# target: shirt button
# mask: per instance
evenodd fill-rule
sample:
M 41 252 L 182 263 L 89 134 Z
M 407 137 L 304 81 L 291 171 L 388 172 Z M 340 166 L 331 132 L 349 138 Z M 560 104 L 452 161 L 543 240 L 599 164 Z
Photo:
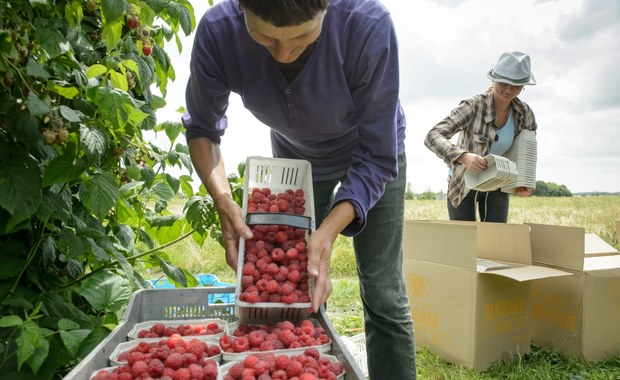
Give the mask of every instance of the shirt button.
M 291 94 L 292 92 L 292 90 L 287 88 L 285 91 L 286 94 Z

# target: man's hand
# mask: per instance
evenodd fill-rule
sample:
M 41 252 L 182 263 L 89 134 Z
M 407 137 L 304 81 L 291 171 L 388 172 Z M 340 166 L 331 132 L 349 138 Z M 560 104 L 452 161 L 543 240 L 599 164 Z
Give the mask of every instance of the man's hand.
M 332 291 L 332 284 L 330 276 L 331 254 L 334 241 L 332 235 L 319 228 L 311 235 L 308 245 L 309 257 L 308 266 L 308 274 L 314 278 L 314 284 L 311 303 L 312 312 L 317 312 L 321 305 L 325 303 Z
M 515 193 L 517 196 L 524 197 L 530 196 L 534 190 L 530 188 L 522 187 L 520 187 L 515 190 Z
M 241 209 L 229 194 L 225 194 L 214 200 L 215 206 L 218 212 L 220 220 L 227 264 L 234 270 L 237 271 L 238 258 L 239 238 L 252 239 L 252 231 L 244 222 Z
M 330 275 L 331 255 L 333 244 L 338 236 L 355 218 L 355 210 L 351 202 L 343 201 L 334 206 L 327 217 L 323 221 L 317 230 L 311 234 L 308 244 L 308 274 L 315 279 L 313 290 L 311 307 L 313 312 L 317 312 L 321 305 L 325 303 L 332 291 L 332 285 Z

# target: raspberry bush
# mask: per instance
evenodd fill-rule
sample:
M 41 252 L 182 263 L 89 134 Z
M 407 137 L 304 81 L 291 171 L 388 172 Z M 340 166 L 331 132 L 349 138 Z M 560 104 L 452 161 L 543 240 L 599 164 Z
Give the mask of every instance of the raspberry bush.
M 218 238 L 216 212 L 203 187 L 195 193 L 190 183 L 192 169 L 186 145 L 177 141 L 182 134 L 181 122 L 156 123 L 156 110 L 165 105 L 166 87 L 176 74 L 164 47 L 182 49 L 178 35 L 191 33 L 195 27 L 194 11 L 188 0 L 9 0 L 0 2 L 0 248 L 2 259 L 0 272 L 0 374 L 11 379 L 57 379 L 63 376 L 116 326 L 133 291 L 148 285 L 140 276 L 141 270 L 160 267 L 171 280 L 184 285 L 198 285 L 192 275 L 168 262 L 166 249 L 183 239 L 192 237 L 201 245 L 208 234 Z M 171 149 L 165 150 L 150 144 L 142 134 L 152 130 L 168 137 Z M 182 214 L 174 214 L 167 210 L 168 203 L 180 192 L 189 199 Z M 231 176 L 237 199 L 242 199 L 242 179 Z M 184 174 L 174 176 L 169 173 L 174 166 Z

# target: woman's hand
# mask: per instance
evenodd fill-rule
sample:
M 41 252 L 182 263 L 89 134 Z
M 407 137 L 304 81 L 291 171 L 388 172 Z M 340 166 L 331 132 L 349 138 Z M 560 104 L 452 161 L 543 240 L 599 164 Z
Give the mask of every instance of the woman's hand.
M 486 169 L 488 164 L 485 158 L 479 155 L 468 152 L 464 152 L 456 161 L 465 166 L 467 169 L 475 171 L 481 171 Z
M 515 190 L 515 193 L 517 196 L 524 197 L 530 196 L 534 190 L 530 188 L 522 187 L 520 187 Z

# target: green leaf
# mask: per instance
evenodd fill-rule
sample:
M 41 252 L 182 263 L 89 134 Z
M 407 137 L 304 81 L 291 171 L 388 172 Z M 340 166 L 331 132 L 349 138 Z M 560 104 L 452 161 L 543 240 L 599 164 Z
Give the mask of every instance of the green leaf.
M 115 49 L 119 42 L 121 37 L 123 24 L 119 20 L 114 22 L 109 22 L 104 25 L 102 32 L 102 36 L 105 42 L 106 48 L 110 51 Z M 107 0 L 110 1 L 116 2 L 116 0 Z
M 85 150 L 86 154 L 90 159 L 98 162 L 105 154 L 106 146 L 107 145 L 105 136 L 103 132 L 94 126 L 88 126 L 80 123 L 80 141 Z
M 75 290 L 85 298 L 94 309 L 108 312 L 117 311 L 125 307 L 131 296 L 131 287 L 126 279 L 111 272 L 107 271 L 103 271 L 95 274 L 87 279 L 82 283 L 81 287 Z
M 126 77 L 124 74 L 114 71 L 110 71 L 110 80 L 113 86 L 126 92 L 129 88 L 128 82 Z
M 71 4 L 67 3 L 65 6 L 65 17 L 69 23 L 71 28 L 76 28 L 80 24 L 83 17 L 83 11 L 82 6 L 79 2 L 74 0 Z
M 34 355 L 36 348 L 42 345 L 41 341 L 46 339 L 42 335 L 44 332 L 34 321 L 26 321 L 22 326 L 21 332 L 17 338 L 17 347 L 18 369 L 20 369 L 22 365 Z
M 39 344 L 35 347 L 35 351 L 29 358 L 27 362 L 30 367 L 34 373 L 36 375 L 44 362 L 47 358 L 49 354 L 49 342 L 44 338 L 39 340 Z
M 100 7 L 104 18 L 106 23 L 110 23 L 120 21 L 122 16 L 123 16 L 124 12 L 129 12 L 129 4 L 124 0 L 102 0 L 100 3 Z
M 33 59 L 29 57 L 28 62 L 26 68 L 28 76 L 38 77 L 45 80 L 49 78 L 50 74 L 37 62 Z
M 99 326 L 94 328 L 91 332 L 82 342 L 77 356 L 80 357 L 85 357 L 89 353 L 101 342 L 109 335 L 111 330 L 105 326 Z
M 50 57 L 51 58 L 55 58 L 71 50 L 71 45 L 65 38 L 56 28 L 45 25 L 43 21 L 39 21 L 39 19 L 35 22 L 36 30 L 35 34 L 37 40 L 41 46 L 41 49 L 45 50 Z
M 62 104 L 59 108 L 60 113 L 64 118 L 70 122 L 80 122 L 81 118 L 85 116 L 82 112 L 75 110 L 63 105 Z
M 159 200 L 166 202 L 168 202 L 172 200 L 175 194 L 171 188 L 167 183 L 163 182 L 158 182 L 153 186 L 152 190 L 156 195 Z
M 58 156 L 49 163 L 43 176 L 43 187 L 47 187 L 56 184 L 73 181 L 79 177 L 81 173 L 85 170 L 85 166 L 83 162 L 75 157 L 71 152 Z
M 5 121 L 10 133 L 27 146 L 32 147 L 38 144 L 42 141 L 42 136 L 38 126 L 38 121 L 30 115 L 27 109 L 22 109 L 22 105 L 16 104 L 14 106 L 10 107 L 4 115 Z M 0 147 L 4 151 L 14 146 L 10 145 L 8 148 Z
M 138 79 L 140 79 L 138 63 L 134 60 L 128 59 L 122 61 L 119 65 L 126 68 L 130 70 L 136 75 Z
M 87 238 L 86 240 L 87 244 L 90 248 L 93 254 L 97 259 L 98 260 L 102 262 L 109 261 L 110 257 L 107 252 L 98 245 L 96 241 L 91 238 Z
M 160 267 L 167 277 L 175 282 L 182 284 L 185 288 L 188 284 L 187 278 L 182 270 L 169 263 L 162 259 L 158 257 Z
M 122 92 L 112 88 L 101 86 L 97 90 L 95 101 L 100 108 L 106 111 L 101 116 L 107 120 L 109 120 L 115 128 L 123 130 L 129 117 L 129 110 L 135 109 L 132 100 L 126 92 Z
M 0 328 L 4 328 L 11 327 L 21 326 L 23 322 L 21 318 L 18 316 L 12 315 L 8 315 L 10 316 L 5 316 L 0 318 Z
M 12 228 L 19 223 L 27 219 L 35 213 L 41 205 L 42 201 L 41 180 L 39 168 L 35 161 L 26 156 L 17 157 L 0 160 L 0 206 L 9 212 L 12 216 L 10 223 L 7 225 L 7 229 Z
M 89 182 L 86 182 L 81 195 L 83 202 L 98 218 L 102 219 L 115 205 L 120 193 L 117 187 L 116 178 L 110 172 L 102 172 L 93 176 Z
M 67 87 L 64 87 L 56 83 L 52 82 L 47 82 L 47 84 L 46 88 L 50 91 L 56 92 L 58 94 L 68 99 L 72 99 L 78 95 L 79 94 L 79 90 L 75 87 L 71 86 Z
M 180 177 L 181 189 L 182 193 L 187 197 L 189 198 L 194 195 L 193 194 L 193 188 L 191 184 L 192 180 L 191 176 L 184 175 Z
M 104 65 L 98 64 L 94 64 L 87 69 L 85 74 L 88 79 L 94 78 L 100 75 L 101 75 L 105 74 L 108 70 Z
M 63 331 L 59 331 L 60 337 L 64 345 L 72 356 L 76 355 L 79 349 L 81 341 L 80 342 L 80 338 L 71 332 Z
M 30 112 L 33 117 L 39 117 L 44 115 L 50 111 L 51 100 L 48 95 L 41 98 L 36 94 L 32 92 L 29 92 L 28 97 L 28 108 Z
M 80 325 L 73 321 L 65 318 L 61 318 L 58 322 L 58 328 L 61 330 L 72 330 L 80 328 Z

